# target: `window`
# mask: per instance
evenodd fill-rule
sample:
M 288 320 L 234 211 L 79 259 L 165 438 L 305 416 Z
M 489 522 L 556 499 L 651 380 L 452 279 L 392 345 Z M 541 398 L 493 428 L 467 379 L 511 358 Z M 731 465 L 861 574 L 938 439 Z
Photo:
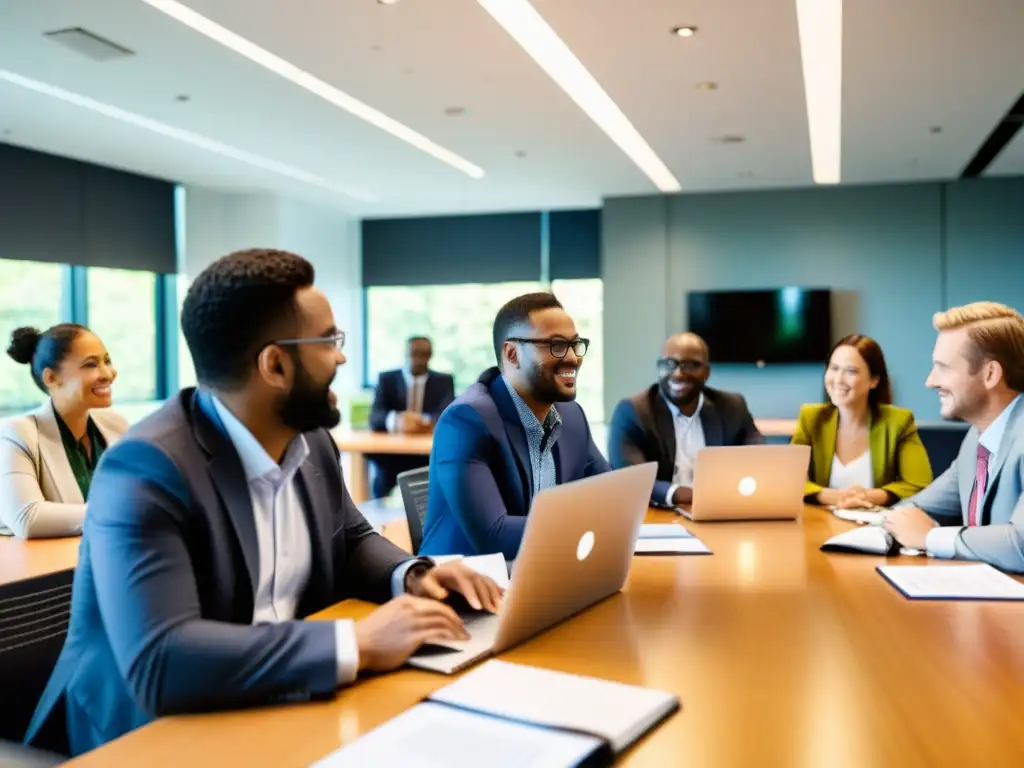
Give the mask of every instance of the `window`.
M 367 371 L 370 386 L 374 384 L 380 371 L 400 367 L 404 364 L 405 340 L 412 335 L 426 335 L 432 339 L 434 351 L 431 368 L 454 374 L 457 392 L 473 384 L 485 369 L 495 365 L 491 331 L 495 315 L 503 304 L 517 295 L 544 289 L 538 282 L 422 286 L 372 286 L 366 292 Z M 578 399 L 592 423 L 603 422 L 602 307 L 603 287 L 600 279 L 554 281 L 552 288 L 574 318 L 581 334 L 592 340 L 579 382 Z
M 178 321 L 177 325 L 178 341 L 178 385 L 180 389 L 192 386 L 196 386 L 197 382 L 194 365 L 181 327 L 181 311 L 190 283 L 189 279 L 182 274 L 177 276 L 177 315 Z
M 114 386 L 114 402 L 136 403 L 156 399 L 156 274 L 149 272 L 102 268 L 89 268 L 87 278 L 89 327 L 104 343 L 118 372 L 118 379 Z
M 22 326 L 30 326 L 44 330 L 61 321 L 62 293 L 64 267 L 56 264 L 0 259 L 0 338 L 6 351 L 12 330 Z M 36 386 L 27 367 L 18 365 L 4 353 L 0 358 L 0 413 L 14 413 L 23 411 L 43 402 L 46 397 Z

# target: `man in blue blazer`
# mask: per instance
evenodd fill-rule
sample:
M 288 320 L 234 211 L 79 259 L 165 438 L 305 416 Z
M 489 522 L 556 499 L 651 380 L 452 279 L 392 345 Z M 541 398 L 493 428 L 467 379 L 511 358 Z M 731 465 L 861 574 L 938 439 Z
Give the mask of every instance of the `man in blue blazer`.
M 443 413 L 436 426 L 430 463 L 428 505 L 420 554 L 471 554 L 501 552 L 508 560 L 516 557 L 533 497 L 545 488 L 608 471 L 610 467 L 594 443 L 585 414 L 575 401 L 577 376 L 590 341 L 579 336 L 574 322 L 551 293 L 532 293 L 513 299 L 498 312 L 493 329 L 493 342 L 499 367 L 490 369 Z
M 462 593 L 471 605 L 497 610 L 498 587 L 462 566 L 455 570 L 412 557 L 374 532 L 350 500 L 340 469 L 336 445 L 327 430 L 341 419 L 330 384 L 343 362 L 344 333 L 337 329 L 326 297 L 313 286 L 313 267 L 299 256 L 279 251 L 255 250 L 236 253 L 215 262 L 195 278 L 184 303 L 181 321 L 203 391 L 185 390 L 106 451 L 93 480 L 73 588 L 70 623 L 64 648 L 30 725 L 27 740 L 31 742 L 53 713 L 66 712 L 70 753 L 81 754 L 165 714 L 216 710 L 329 696 L 363 670 L 394 670 L 422 643 L 441 638 L 469 638 L 455 612 L 439 601 L 453 589 Z M 388 603 L 361 621 L 298 621 L 349 596 Z
M 429 363 L 432 356 L 432 345 L 430 339 L 422 336 L 414 336 L 407 341 L 407 363 L 406 368 L 382 372 L 379 376 L 369 421 L 371 429 L 378 432 L 413 434 L 429 434 L 443 411 L 454 399 L 454 378 L 450 375 L 429 370 Z M 372 490 L 374 498 L 386 497 L 394 487 L 401 472 L 427 466 L 428 457 L 397 455 L 368 455 L 373 469 Z

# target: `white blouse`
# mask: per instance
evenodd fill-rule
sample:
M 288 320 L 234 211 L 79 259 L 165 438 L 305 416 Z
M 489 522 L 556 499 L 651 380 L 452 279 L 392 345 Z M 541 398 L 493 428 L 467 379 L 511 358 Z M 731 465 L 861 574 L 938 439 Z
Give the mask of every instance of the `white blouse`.
M 870 449 L 845 465 L 835 455 L 833 458 L 828 488 L 839 489 L 846 488 L 856 484 L 866 489 L 874 487 Z

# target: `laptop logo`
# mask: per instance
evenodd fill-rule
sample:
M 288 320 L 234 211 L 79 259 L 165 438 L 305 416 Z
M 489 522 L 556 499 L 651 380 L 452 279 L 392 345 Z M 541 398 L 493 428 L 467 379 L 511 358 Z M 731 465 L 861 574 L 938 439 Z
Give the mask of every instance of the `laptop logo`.
M 583 561 L 590 555 L 594 545 L 595 537 L 593 531 L 586 531 L 581 537 L 577 546 L 577 557 L 579 561 Z
M 740 495 L 747 497 L 753 495 L 757 488 L 757 484 L 756 479 L 750 476 L 746 476 L 741 479 L 738 485 L 738 491 Z

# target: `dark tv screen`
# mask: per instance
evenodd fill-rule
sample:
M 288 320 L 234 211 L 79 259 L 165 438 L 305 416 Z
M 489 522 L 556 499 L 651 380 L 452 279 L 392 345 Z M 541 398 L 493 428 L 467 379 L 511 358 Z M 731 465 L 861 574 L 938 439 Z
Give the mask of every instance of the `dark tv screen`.
M 821 363 L 827 359 L 832 344 L 830 291 L 795 287 L 784 287 L 779 289 L 729 292 L 692 292 L 688 294 L 688 329 L 702 336 L 709 345 L 711 362 Z

